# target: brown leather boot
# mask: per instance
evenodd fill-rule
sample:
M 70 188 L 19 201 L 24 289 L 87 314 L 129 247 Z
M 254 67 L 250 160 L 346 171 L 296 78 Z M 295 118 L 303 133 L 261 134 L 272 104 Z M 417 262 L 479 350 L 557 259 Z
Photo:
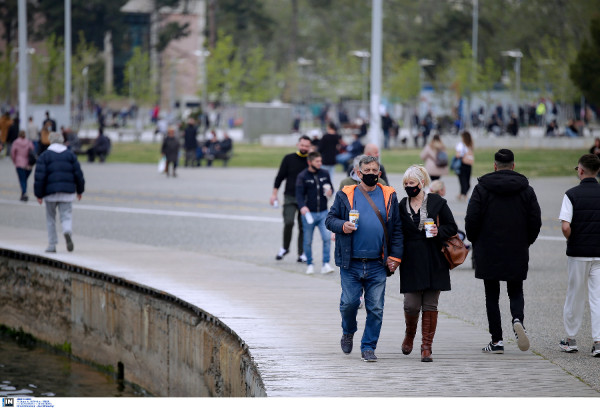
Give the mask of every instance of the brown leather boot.
M 419 319 L 419 314 L 413 315 L 409 314 L 405 311 L 405 325 L 406 323 L 405 337 L 402 344 L 402 351 L 404 355 L 409 355 L 412 351 L 413 347 L 413 343 L 416 332 Z
M 432 362 L 433 360 L 431 356 L 432 352 L 432 344 L 436 329 L 437 325 L 438 311 L 424 311 L 422 318 L 422 334 L 421 357 L 421 362 Z

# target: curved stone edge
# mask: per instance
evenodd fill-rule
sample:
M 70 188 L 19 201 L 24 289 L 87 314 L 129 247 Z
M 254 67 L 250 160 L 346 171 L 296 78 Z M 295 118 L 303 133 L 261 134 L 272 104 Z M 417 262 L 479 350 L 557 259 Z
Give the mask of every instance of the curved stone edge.
M 145 389 L 155 396 L 179 396 L 266 397 L 265 386 L 247 345 L 234 331 L 216 317 L 198 307 L 165 292 L 99 271 L 34 254 L 0 248 L 0 323 L 15 329 L 20 329 L 50 344 L 57 345 L 69 344 L 73 356 L 102 366 L 123 368 L 124 379 Z

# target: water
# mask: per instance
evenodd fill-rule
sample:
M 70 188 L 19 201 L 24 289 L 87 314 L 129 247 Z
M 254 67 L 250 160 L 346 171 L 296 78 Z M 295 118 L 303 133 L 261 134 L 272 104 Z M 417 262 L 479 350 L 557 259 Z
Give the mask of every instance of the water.
M 96 370 L 91 366 L 77 362 L 65 356 L 57 354 L 42 346 L 21 346 L 13 339 L 0 335 L 0 397 L 111 397 L 141 397 L 146 395 L 129 385 L 120 383 L 110 375 Z

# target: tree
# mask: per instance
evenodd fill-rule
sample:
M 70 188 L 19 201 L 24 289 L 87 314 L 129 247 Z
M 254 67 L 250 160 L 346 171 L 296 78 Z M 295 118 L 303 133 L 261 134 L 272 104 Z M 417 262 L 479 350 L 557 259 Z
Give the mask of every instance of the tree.
M 30 83 L 30 93 L 32 103 L 37 103 L 50 104 L 62 102 L 64 95 L 64 56 L 63 37 L 58 37 L 53 32 L 44 42 L 44 47 L 48 55 L 34 54 L 32 60 L 32 73 Z
M 0 53 L 0 95 L 2 95 L 3 102 L 9 105 L 15 89 L 14 82 L 14 74 L 16 66 L 16 62 L 13 58 L 13 47 L 7 46 L 4 51 Z
M 574 63 L 570 64 L 570 77 L 584 95 L 588 102 L 595 103 L 600 103 L 600 18 L 595 18 L 591 20 L 590 29 L 591 38 L 584 41 L 578 53 Z
M 219 40 L 207 60 L 207 79 L 208 91 L 213 100 L 238 102 L 257 101 L 269 101 L 275 94 L 275 87 L 273 82 L 274 70 L 272 63 L 264 58 L 264 52 L 260 46 L 246 56 L 242 56 L 233 42 L 233 36 L 224 34 L 221 30 L 219 34 Z
M 138 104 L 155 102 L 156 98 L 155 87 L 149 79 L 151 78 L 150 71 L 150 64 L 148 52 L 143 52 L 139 47 L 135 47 L 132 56 L 126 64 L 124 73 L 125 83 L 131 92 L 131 96 Z M 123 93 L 126 92 L 124 88 Z

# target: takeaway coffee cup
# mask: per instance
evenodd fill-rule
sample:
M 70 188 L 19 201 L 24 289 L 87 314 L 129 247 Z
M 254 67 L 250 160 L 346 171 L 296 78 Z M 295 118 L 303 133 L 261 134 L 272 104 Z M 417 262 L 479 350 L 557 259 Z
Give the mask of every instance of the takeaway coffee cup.
M 434 220 L 430 218 L 428 218 L 424 220 L 424 227 L 426 231 L 426 236 L 427 238 L 431 238 L 434 236 L 431 231 L 431 230 L 434 225 Z
M 358 227 L 359 215 L 359 211 L 354 209 L 349 212 L 349 221 L 353 223 L 354 224 L 357 229 Z

